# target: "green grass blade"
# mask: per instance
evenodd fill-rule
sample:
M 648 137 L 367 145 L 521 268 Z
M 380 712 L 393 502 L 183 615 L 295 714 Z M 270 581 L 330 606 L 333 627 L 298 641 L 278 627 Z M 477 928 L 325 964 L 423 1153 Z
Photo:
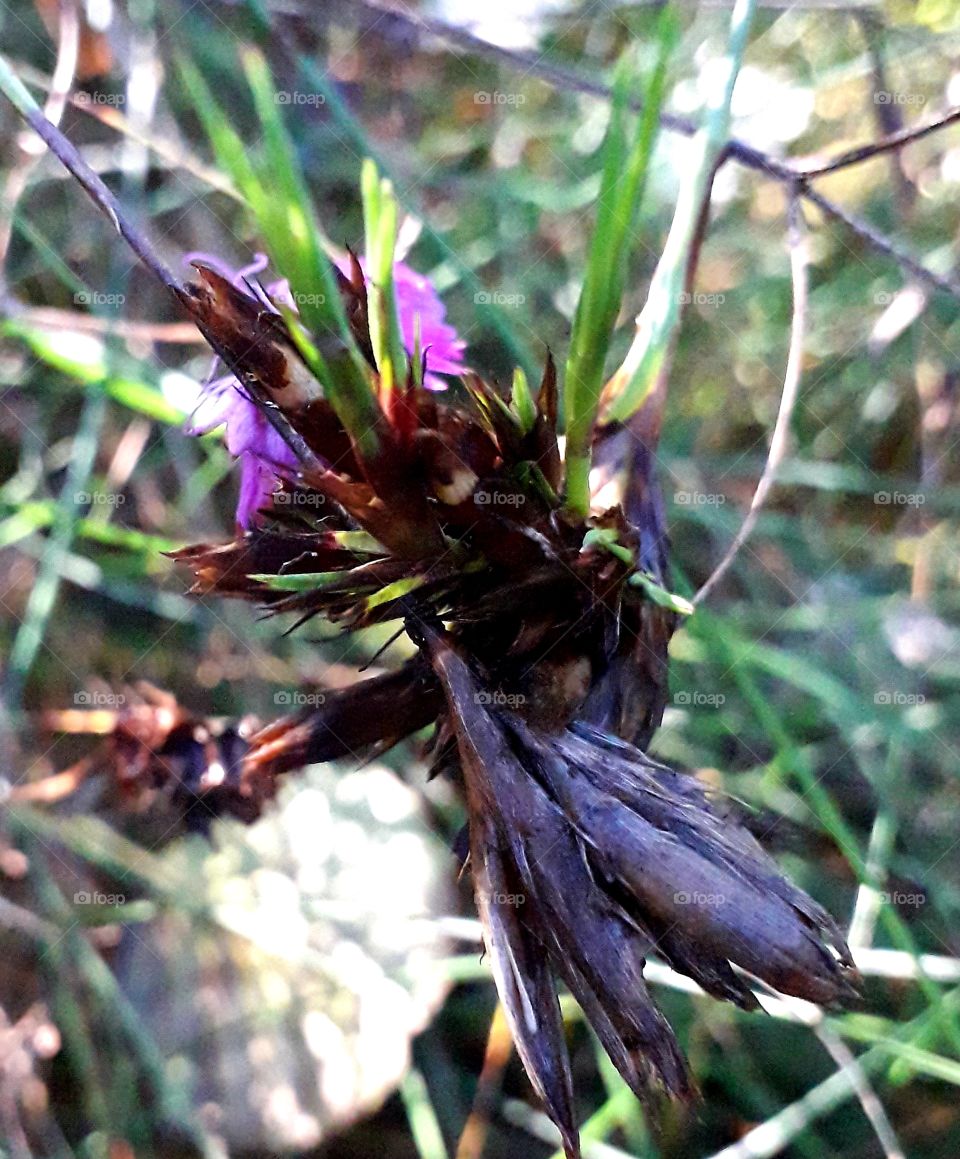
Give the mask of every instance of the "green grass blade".
M 624 362 L 622 381 L 616 394 L 606 402 L 603 415 L 605 421 L 625 421 L 638 410 L 655 384 L 678 329 L 689 261 L 705 200 L 708 196 L 716 166 L 728 139 L 730 123 L 730 102 L 743 59 L 757 0 L 736 0 L 731 18 L 727 51 L 724 59 L 725 75 L 708 104 L 704 124 L 692 143 L 688 174 L 682 182 L 674 217 L 663 252 L 652 280 L 646 305 L 637 321 L 637 334 Z
M 406 358 L 402 340 L 394 288 L 394 262 L 398 225 L 398 207 L 391 182 L 381 178 L 374 161 L 367 159 L 362 166 L 361 182 L 366 248 L 366 272 L 368 280 L 368 312 L 371 342 L 381 379 L 381 399 L 385 399 L 402 379 Z
M 584 518 L 589 510 L 590 443 L 604 379 L 605 362 L 623 296 L 632 237 L 657 130 L 669 55 L 675 38 L 676 18 L 666 8 L 660 18 L 658 60 L 645 94 L 644 111 L 631 138 L 628 134 L 628 100 L 633 77 L 624 57 L 619 66 L 608 128 L 603 147 L 603 165 L 597 212 L 581 294 L 576 309 L 564 380 L 564 409 L 566 424 L 566 500 L 569 511 Z
M 259 53 L 249 49 L 244 55 L 245 68 L 263 130 L 262 157 L 245 147 L 198 71 L 186 61 L 181 66 L 184 81 L 219 162 L 231 176 L 252 211 L 277 270 L 288 280 L 303 326 L 293 325 L 294 337 L 308 365 L 365 459 L 372 459 L 380 453 L 383 416 L 373 392 L 363 359 L 350 332 L 334 271 L 322 245 L 323 234 L 310 203 L 308 191 L 283 122 L 267 67 Z M 322 353 L 331 347 L 323 339 L 332 336 L 337 353 Z

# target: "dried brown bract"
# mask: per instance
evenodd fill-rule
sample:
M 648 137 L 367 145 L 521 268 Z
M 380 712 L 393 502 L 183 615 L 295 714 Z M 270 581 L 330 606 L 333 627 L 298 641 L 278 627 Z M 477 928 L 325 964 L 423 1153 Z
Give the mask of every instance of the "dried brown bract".
M 442 401 L 410 382 L 391 399 L 383 458 L 366 461 L 325 404 L 306 401 L 291 383 L 290 353 L 273 320 L 265 330 L 230 298 L 223 316 L 207 317 L 240 380 L 256 384 L 251 395 L 277 407 L 309 449 L 312 463 L 281 478 L 264 523 L 224 547 L 201 545 L 176 554 L 195 571 L 197 590 L 257 600 L 273 613 L 295 613 L 298 623 L 318 614 L 351 630 L 392 619 L 406 628 L 419 653 L 398 670 L 328 694 L 321 705 L 270 724 L 252 739 L 242 783 L 250 790 L 308 762 L 377 753 L 434 721 L 433 767 L 463 784 L 469 815 L 469 866 L 497 985 L 527 1072 L 562 1134 L 568 1156 L 579 1155 L 569 1065 L 556 990 L 561 980 L 576 997 L 625 1081 L 641 1098 L 659 1090 L 685 1099 L 694 1088 L 672 1030 L 652 1001 L 642 973 L 648 955 L 658 954 L 713 995 L 755 1008 L 751 977 L 789 994 L 831 1006 L 854 995 L 852 962 L 839 931 L 824 911 L 787 881 L 749 833 L 715 807 L 697 781 L 652 761 L 642 750 L 660 721 L 666 697 L 667 648 L 681 602 L 670 595 L 666 539 L 651 447 L 636 461 L 626 500 L 578 521 L 562 505 L 563 461 L 557 436 L 557 383 L 551 359 L 530 405 L 509 405 L 494 385 L 468 374 L 465 400 Z M 341 285 L 353 324 L 367 316 L 355 283 Z M 246 356 L 244 346 L 265 342 L 275 350 Z

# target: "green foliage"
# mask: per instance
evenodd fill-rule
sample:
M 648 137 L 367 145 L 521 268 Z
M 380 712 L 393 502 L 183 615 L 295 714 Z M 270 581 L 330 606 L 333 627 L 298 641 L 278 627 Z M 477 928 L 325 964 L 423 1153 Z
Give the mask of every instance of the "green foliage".
M 368 306 L 371 342 L 380 376 L 382 393 L 387 396 L 405 377 L 406 357 L 403 345 L 394 288 L 394 270 L 398 223 L 398 206 L 390 181 L 380 178 L 375 163 L 368 159 L 362 167 L 361 179 L 366 245 L 367 268 L 371 282 L 368 292 Z
M 627 100 L 635 85 L 634 72 L 626 56 L 618 66 L 608 125 L 602 151 L 602 171 L 595 223 L 568 350 L 563 386 L 566 438 L 566 501 L 570 510 L 584 517 L 589 509 L 590 446 L 613 331 L 621 308 L 631 247 L 656 135 L 665 86 L 667 64 L 676 36 L 676 22 L 672 10 L 664 8 L 660 17 L 658 58 L 644 95 L 644 112 L 630 133 Z
M 607 406 L 604 417 L 609 421 L 625 421 L 638 410 L 654 387 L 676 339 L 693 252 L 707 191 L 711 188 L 715 170 L 729 134 L 731 100 L 745 51 L 755 5 L 752 0 L 738 0 L 733 9 L 726 57 L 723 61 L 722 74 L 705 109 L 703 125 L 693 141 L 687 171 L 683 176 L 672 225 L 651 282 L 645 307 L 637 321 L 637 335 L 624 361 L 624 382 Z
M 348 327 L 332 264 L 322 244 L 324 236 L 280 112 L 282 108 L 263 57 L 252 48 L 243 52 L 244 70 L 250 85 L 262 135 L 262 151 L 249 151 L 198 71 L 188 60 L 182 63 L 184 80 L 222 167 L 229 173 L 250 207 L 277 270 L 289 281 L 294 301 L 306 332 L 287 314 L 301 351 L 346 427 L 365 454 L 376 454 L 380 413 L 360 353 Z M 336 361 L 336 369 L 329 368 L 321 348 L 329 348 L 329 338 L 346 349 L 328 356 Z
M 960 331 L 955 301 L 931 294 L 909 322 L 912 290 L 898 264 L 813 211 L 810 329 L 791 451 L 753 537 L 708 605 L 685 619 L 672 644 L 672 697 L 654 754 L 697 770 L 749 810 L 793 875 L 842 920 L 854 913 L 874 962 L 862 1011 L 827 1015 L 825 1026 L 851 1048 L 909 1155 L 922 1159 L 960 1152 L 956 1115 L 960 876 L 955 855 L 960 707 L 956 547 L 960 497 L 953 382 Z M 250 65 L 256 104 L 233 37 L 204 5 L 156 15 L 163 63 L 179 51 L 187 70 L 167 68 L 157 123 L 118 130 L 151 141 L 149 179 L 126 190 L 169 254 L 200 247 L 238 263 L 261 238 L 298 293 L 314 294 L 331 270 L 318 214 L 336 241 L 363 245 L 358 158 L 374 156 L 402 205 L 425 223 L 410 260 L 438 281 L 475 364 L 509 385 L 517 362 L 535 383 L 547 348 L 564 357 L 592 247 L 597 153 L 608 104 L 474 54 L 392 44 L 381 27 L 356 38 L 345 16 L 313 49 L 286 60 L 283 85 L 317 100 L 277 106 L 261 62 Z M 319 628 L 287 637 L 236 606 L 184 600 L 185 581 L 158 553 L 169 545 L 230 534 L 237 481 L 218 439 L 188 440 L 178 430 L 183 409 L 160 367 L 201 379 L 210 367 L 203 347 L 103 337 L 122 311 L 77 303 L 77 293 L 113 288 L 110 256 L 121 243 L 46 163 L 18 204 L 4 287 L 22 305 L 3 331 L 0 502 L 4 616 L 0 649 L 8 658 L 20 632 L 19 683 L 28 710 L 69 707 L 92 674 L 116 688 L 141 675 L 214 713 L 275 715 L 277 693 L 373 659 L 388 634 L 373 628 L 355 645 Z M 780 185 L 726 164 L 675 348 L 659 461 L 680 592 L 696 591 L 728 545 L 750 500 L 775 416 L 791 312 Z M 645 1136 L 636 1103 L 604 1070 L 576 1011 L 565 1008 L 583 1090 L 584 1135 L 616 1155 L 711 1156 L 755 1122 L 782 1132 L 782 1153 L 816 1157 L 877 1152 L 873 1128 L 810 1028 L 718 1008 L 654 971 L 655 996 L 679 1030 L 706 1100 L 694 1116 L 669 1115 L 656 1143 Z M 877 137 L 880 112 L 910 123 L 944 104 L 960 44 L 943 4 L 861 20 L 846 12 L 763 9 L 746 57 L 751 70 L 733 131 L 756 145 L 800 159 Z M 404 1096 L 341 1145 L 385 1155 L 437 1148 L 436 1119 L 450 1154 L 469 1110 L 488 1029 L 492 989 L 476 945 L 464 943 L 442 963 L 456 989 L 433 1027 L 424 1033 Z M 826 193 L 925 262 L 949 268 L 960 223 L 951 130 L 821 182 Z M 196 935 L 191 875 L 162 890 L 142 840 L 110 852 L 58 816 L 49 834 L 30 816 L 38 873 L 75 864 L 132 884 L 178 922 L 184 946 Z M 641 242 L 625 251 L 621 319 L 673 298 L 683 264 L 677 257 L 652 281 L 677 202 L 680 137 L 662 132 L 647 168 Z M 114 1038 L 97 1040 L 77 1017 L 91 960 L 76 929 L 50 958 L 45 982 L 73 1047 L 149 1066 L 101 971 L 96 1002 L 113 1013 Z M 609 72 L 628 46 L 622 13 L 598 8 L 537 29 L 543 61 L 593 79 Z M 681 9 L 665 103 L 705 123 L 701 76 L 722 52 L 728 16 L 709 6 Z M 492 1121 L 490 1151 L 552 1152 L 512 1072 Z M 647 391 L 666 329 L 639 336 L 614 326 L 608 364 L 641 366 L 611 415 L 632 410 Z M 53 66 L 40 22 L 25 5 L 16 18 L 0 9 L 0 36 L 21 77 Z M 16 716 L 24 735 L 19 762 L 33 776 L 64 768 L 79 754 L 70 737 L 56 742 Z M 68 109 L 64 127 L 93 158 L 115 157 L 119 133 Z M 122 320 L 168 322 L 167 299 L 135 276 Z M 656 13 L 630 10 L 643 75 L 653 76 L 660 45 Z M 74 921 L 50 895 L 25 901 L 55 944 Z M 302 317 L 324 359 L 323 335 L 348 339 L 318 301 Z M 451 841 L 462 818 L 438 785 L 430 787 L 437 831 Z M 3 958 L 27 957 L 13 911 L 3 908 Z M 207 141 L 244 203 L 203 177 Z M 80 311 L 102 328 L 95 352 L 69 319 Z M 522 428 L 529 422 L 528 386 L 517 377 L 512 402 Z M 90 1085 L 94 1123 L 114 1094 Z M 70 311 L 53 331 L 35 307 Z M 18 689 L 7 660 L 7 709 L 15 715 Z M 403 1106 L 417 1126 L 395 1146 Z M 512 103 L 476 103 L 476 92 L 514 97 Z M 286 227 L 310 220 L 305 247 Z M 391 758 L 416 781 L 408 751 Z M 19 131 L 3 105 L 4 141 Z M 122 936 L 143 937 L 143 912 Z M 76 491 L 116 501 L 77 504 Z M 395 643 L 377 664 L 403 655 Z

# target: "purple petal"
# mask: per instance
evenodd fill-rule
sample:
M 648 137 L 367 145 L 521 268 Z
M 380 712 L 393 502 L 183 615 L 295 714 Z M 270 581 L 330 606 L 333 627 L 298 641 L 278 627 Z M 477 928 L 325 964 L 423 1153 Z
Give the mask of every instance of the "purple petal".
M 266 505 L 275 487 L 277 474 L 252 454 L 241 456 L 241 482 L 236 513 L 237 523 L 244 528 L 248 528 L 260 521 L 259 511 Z
M 414 352 L 416 317 L 420 319 L 421 346 L 426 352 L 428 370 L 433 374 L 462 374 L 466 368 L 463 358 L 465 343 L 459 339 L 454 328 L 445 322 L 446 310 L 431 282 L 423 275 L 401 262 L 396 264 L 394 271 L 394 285 L 403 340 L 408 353 Z
M 461 375 L 466 368 L 463 358 L 465 343 L 459 339 L 455 329 L 445 321 L 446 313 L 445 307 L 429 279 L 401 261 L 394 266 L 394 288 L 403 343 L 408 354 L 413 354 L 416 343 L 416 319 L 420 319 L 420 344 L 426 356 L 427 368 L 424 384 L 430 389 L 437 390 L 446 389 L 446 384 L 437 374 Z M 347 262 L 341 265 L 342 272 L 347 273 Z M 361 259 L 360 264 L 366 274 L 365 261 Z
M 237 392 L 237 380 L 229 375 L 211 379 L 203 384 L 201 400 L 192 413 L 185 429 L 188 434 L 201 435 L 209 433 L 227 422 L 236 404 L 232 394 Z
M 270 424 L 258 407 L 246 396 L 234 375 L 218 376 L 204 385 L 204 397 L 191 417 L 187 430 L 191 434 L 205 434 L 225 424 L 227 449 L 242 460 L 241 487 L 236 516 L 239 524 L 246 528 L 259 521 L 258 510 L 265 505 L 275 486 L 277 475 L 296 466 L 296 456 Z M 403 263 L 396 263 L 394 272 L 397 306 L 403 342 L 408 354 L 414 353 L 417 321 L 419 317 L 420 341 L 427 365 L 423 384 L 431 390 L 445 390 L 446 384 L 437 374 L 462 374 L 466 368 L 463 358 L 465 344 L 446 320 L 445 308 L 429 279 Z M 195 250 L 184 257 L 186 262 L 200 262 L 210 267 L 241 290 L 259 298 L 268 309 L 272 302 L 281 302 L 295 309 L 288 281 L 281 279 L 266 284 L 262 291 L 257 281 L 247 281 L 267 268 L 267 257 L 259 252 L 248 265 L 234 271 L 213 254 Z M 346 261 L 340 267 L 347 273 Z

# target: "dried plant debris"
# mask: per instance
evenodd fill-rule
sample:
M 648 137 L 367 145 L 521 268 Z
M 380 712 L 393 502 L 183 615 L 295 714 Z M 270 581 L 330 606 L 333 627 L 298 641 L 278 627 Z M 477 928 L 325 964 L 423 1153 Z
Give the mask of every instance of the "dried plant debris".
M 23 783 L 12 790 L 12 800 L 52 802 L 72 792 L 82 781 L 94 774 L 106 775 L 110 785 L 104 789 L 110 803 L 133 814 L 172 813 L 183 823 L 170 829 L 173 834 L 185 829 L 206 832 L 216 816 L 231 816 L 248 823 L 260 815 L 266 796 L 241 783 L 242 762 L 249 745 L 249 737 L 258 730 L 258 721 L 252 716 L 236 721 L 204 717 L 185 709 L 171 694 L 143 681 L 119 696 L 120 707 L 55 711 L 44 714 L 43 726 L 50 731 L 104 737 L 94 750 L 69 770 L 43 780 Z M 273 788 L 262 780 L 262 788 Z
M 50 1094 L 44 1064 L 60 1051 L 61 1038 L 48 1010 L 42 1003 L 34 1003 L 13 1021 L 7 1011 L 0 1007 L 0 1134 L 13 1154 L 30 1154 L 29 1139 L 42 1139 L 51 1144 L 58 1134 L 50 1112 Z
M 540 389 L 518 405 L 474 374 L 465 378 L 466 402 L 442 399 L 408 385 L 388 424 L 389 468 L 369 469 L 326 403 L 287 406 L 289 373 L 274 381 L 259 358 L 249 370 L 323 465 L 280 476 L 263 521 L 226 546 L 198 545 L 175 554 L 195 572 L 197 590 L 254 600 L 274 614 L 291 613 L 301 622 L 319 614 L 352 630 L 393 619 L 405 626 L 419 653 L 398 670 L 327 695 L 322 705 L 269 724 L 251 739 L 243 780 L 249 787 L 310 761 L 379 751 L 435 720 L 434 767 L 463 783 L 469 812 L 469 865 L 497 984 L 524 1064 L 572 1156 L 578 1154 L 569 1069 L 556 992 L 559 980 L 576 996 L 626 1083 L 642 1098 L 659 1089 L 686 1098 L 694 1089 L 672 1031 L 652 1001 L 642 976 L 645 958 L 657 953 L 713 994 L 749 1009 L 756 1006 L 749 975 L 787 993 L 832 1006 L 854 995 L 852 962 L 837 927 L 821 909 L 783 876 L 747 831 L 717 811 L 696 781 L 650 760 L 633 742 L 645 743 L 663 716 L 667 646 L 683 602 L 671 595 L 658 489 L 649 469 L 631 482 L 644 527 L 634 526 L 619 505 L 576 521 L 562 505 L 563 461 L 557 439 L 556 376 L 549 359 Z M 228 318 L 224 346 L 237 349 Z
M 526 1072 L 560 1130 L 568 1156 L 579 1154 L 568 1058 L 557 995 L 559 981 L 576 997 L 624 1080 L 644 1100 L 657 1091 L 687 1099 L 695 1090 L 672 1030 L 652 1000 L 642 974 L 647 956 L 656 953 L 719 998 L 755 1008 L 751 977 L 791 995 L 832 1006 L 854 996 L 854 971 L 841 934 L 826 913 L 786 879 L 745 829 L 715 808 L 697 781 L 650 760 L 642 749 L 661 720 L 666 697 L 667 646 L 685 602 L 671 593 L 660 498 L 649 453 L 631 478 L 628 511 L 620 503 L 578 519 L 563 505 L 564 463 L 557 427 L 557 375 L 548 357 L 539 390 L 505 398 L 494 384 L 468 373 L 463 400 L 426 390 L 413 373 L 383 402 L 381 439 L 366 454 L 314 380 L 282 315 L 207 268 L 183 296 L 236 379 L 236 402 L 268 416 L 301 453 L 272 470 L 273 488 L 232 542 L 184 547 L 173 556 L 193 571 L 195 592 L 248 600 L 299 625 L 318 615 L 351 631 L 392 620 L 407 632 L 417 653 L 396 670 L 325 693 L 321 703 L 258 728 L 201 721 L 154 688 L 114 718 L 104 757 L 132 804 L 164 791 L 190 803 L 185 815 L 200 829 L 219 811 L 250 821 L 275 794 L 279 775 L 320 761 L 373 756 L 433 723 L 432 771 L 452 776 L 463 787 L 469 814 L 469 869 L 497 984 Z M 340 278 L 345 310 L 355 327 L 367 317 L 362 279 Z M 370 339 L 358 342 L 378 386 Z
M 157 261 L 107 190 L 65 148 L 59 152 L 197 324 L 226 370 L 209 387 L 246 474 L 233 541 L 190 545 L 172 554 L 193 571 L 195 592 L 252 601 L 294 628 L 318 616 L 351 632 L 391 621 L 411 639 L 414 655 L 396 671 L 358 682 L 255 732 L 219 733 L 152 693 L 139 713 L 118 717 L 107 749 L 118 779 L 139 791 L 166 782 L 255 815 L 281 775 L 312 762 L 373 756 L 433 723 L 432 769 L 463 785 L 469 816 L 469 867 L 497 984 L 523 1062 L 571 1157 L 579 1155 L 570 1073 L 556 990 L 559 979 L 575 994 L 624 1080 L 641 1098 L 658 1089 L 685 1099 L 694 1089 L 672 1031 L 651 1000 L 643 976 L 645 959 L 656 952 L 712 993 L 749 1009 L 756 1004 L 749 978 L 828 1006 L 853 996 L 853 964 L 838 929 L 819 907 L 785 879 L 744 828 L 718 811 L 696 781 L 649 760 L 644 751 L 664 712 L 669 641 L 676 624 L 693 606 L 671 590 L 663 507 L 653 467 L 665 391 L 642 396 L 630 419 L 604 426 L 600 409 L 627 387 L 617 374 L 603 393 L 601 352 L 614 330 L 625 272 L 616 249 L 595 245 L 588 281 L 595 294 L 578 309 L 565 392 L 566 441 L 561 438 L 561 382 L 549 354 L 536 391 L 518 370 L 510 391 L 467 369 L 447 393 L 437 392 L 436 375 L 455 370 L 463 346 L 443 330 L 423 285 L 411 325 L 394 256 L 398 210 L 391 190 L 368 163 L 363 174 L 367 255 L 330 262 L 316 234 L 292 239 L 288 221 L 313 219 L 262 63 L 247 60 L 270 156 L 248 167 L 228 125 L 206 106 L 212 133 L 297 295 L 197 263 L 196 281 L 184 287 Z M 638 174 L 650 145 L 641 133 L 631 163 Z M 51 143 L 57 133 L 29 118 Z M 430 345 L 448 342 L 446 362 Z

